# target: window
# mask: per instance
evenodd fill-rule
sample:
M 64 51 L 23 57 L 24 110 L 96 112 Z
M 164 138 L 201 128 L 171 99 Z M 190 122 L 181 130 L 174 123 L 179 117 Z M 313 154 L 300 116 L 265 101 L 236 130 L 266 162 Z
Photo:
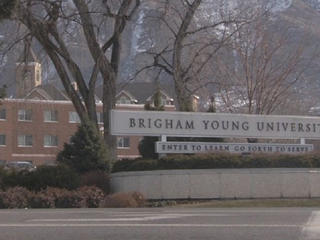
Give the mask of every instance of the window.
M 128 137 L 118 137 L 117 140 L 117 147 L 120 148 L 129 148 L 130 146 L 130 138 Z
M 6 120 L 6 109 L 0 109 L 0 120 Z
M 55 110 L 45 110 L 44 113 L 44 122 L 57 122 L 58 120 L 58 112 Z
M 170 105 L 170 100 L 169 102 L 165 96 L 162 96 L 161 99 L 161 104 L 162 106 L 169 105 Z
M 5 146 L 6 144 L 6 135 L 0 134 L 0 146 Z
M 72 123 L 80 123 L 80 119 L 78 114 L 75 112 L 69 112 L 69 122 Z
M 99 123 L 103 123 L 103 113 L 101 112 L 97 112 L 97 122 Z
M 32 135 L 19 135 L 18 138 L 18 146 L 32 146 Z
M 26 109 L 19 109 L 18 112 L 18 120 L 21 121 L 31 121 L 32 119 L 32 110 L 30 109 L 24 110 Z
M 121 96 L 117 101 L 118 104 L 131 104 L 131 100 L 127 97 L 125 96 Z
M 57 136 L 49 135 L 45 135 L 44 138 L 44 146 L 47 147 L 54 147 L 58 146 L 58 138 Z

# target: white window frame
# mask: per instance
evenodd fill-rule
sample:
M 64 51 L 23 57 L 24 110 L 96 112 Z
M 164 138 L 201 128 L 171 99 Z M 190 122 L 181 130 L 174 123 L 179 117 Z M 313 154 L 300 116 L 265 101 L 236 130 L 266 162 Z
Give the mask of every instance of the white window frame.
M 118 138 L 117 136 L 117 148 L 120 149 L 130 149 L 130 137 L 123 136 L 119 136 Z M 126 146 L 125 142 L 126 143 L 125 139 L 126 140 L 127 140 L 128 145 Z
M 58 147 L 58 136 L 50 135 L 45 135 L 44 138 L 44 147 Z
M 56 110 L 45 110 L 44 113 L 44 122 L 58 122 L 58 111 Z
M 1 138 L 2 136 L 4 140 L 4 144 L 1 143 L 1 141 L 0 141 L 0 145 L 1 147 L 6 146 L 6 135 L 4 134 L 0 134 L 0 140 Z
M 77 112 L 69 112 L 69 123 L 78 123 L 82 122 L 80 120 L 79 114 L 78 116 Z
M 32 110 L 30 109 L 19 109 L 18 112 L 18 121 L 24 121 L 31 122 L 32 120 Z M 27 117 L 31 116 L 30 117 L 30 118 Z
M 27 134 L 25 135 L 18 135 L 17 139 L 18 147 L 32 147 L 33 145 L 33 139 L 32 135 Z M 30 142 L 30 138 L 31 140 L 31 144 L 28 144 L 28 137 Z

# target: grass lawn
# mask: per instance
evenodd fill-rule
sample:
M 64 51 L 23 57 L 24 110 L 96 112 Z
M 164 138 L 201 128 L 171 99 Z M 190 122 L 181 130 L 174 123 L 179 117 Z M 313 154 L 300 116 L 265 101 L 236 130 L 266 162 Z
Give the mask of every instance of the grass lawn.
M 203 207 L 204 208 L 212 207 L 213 208 L 227 208 L 236 207 L 234 208 L 243 207 L 299 207 L 320 207 L 320 198 L 315 199 L 257 199 L 235 200 L 217 200 L 185 201 L 177 201 L 176 204 L 171 204 L 177 207 L 181 206 L 182 207 L 199 208 Z

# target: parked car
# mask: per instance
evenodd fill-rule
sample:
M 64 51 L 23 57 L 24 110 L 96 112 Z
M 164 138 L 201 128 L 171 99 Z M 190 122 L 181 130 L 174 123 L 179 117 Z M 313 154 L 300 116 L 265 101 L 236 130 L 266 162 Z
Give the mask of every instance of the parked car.
M 8 170 L 12 169 L 18 171 L 26 170 L 28 171 L 32 171 L 36 170 L 36 166 L 34 166 L 31 162 L 25 161 L 11 161 L 13 162 L 8 162 L 5 167 L 5 169 L 9 169 Z

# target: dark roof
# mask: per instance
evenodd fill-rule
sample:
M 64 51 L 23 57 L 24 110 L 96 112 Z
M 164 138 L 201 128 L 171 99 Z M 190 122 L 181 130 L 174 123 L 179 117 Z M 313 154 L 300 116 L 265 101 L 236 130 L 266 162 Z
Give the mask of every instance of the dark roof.
M 154 83 L 148 82 L 135 82 L 131 83 L 121 83 L 117 85 L 117 94 L 124 90 L 134 97 L 139 102 L 137 103 L 142 104 L 146 103 L 147 99 L 155 93 L 158 87 L 158 85 Z M 172 98 L 176 97 L 175 96 L 174 90 L 174 86 L 170 84 L 161 84 L 159 87 L 165 94 Z M 96 93 L 99 98 L 102 99 L 102 89 L 104 89 L 100 86 L 96 89 Z
M 45 85 L 40 85 L 39 88 L 41 88 L 45 91 L 46 91 L 48 95 L 50 95 L 53 100 L 70 100 L 68 96 L 67 95 L 63 93 L 64 92 L 53 85 L 51 84 L 43 84 Z
M 53 85 L 51 84 L 42 84 L 44 85 L 40 85 L 32 89 L 26 97 L 27 98 L 32 92 L 37 91 L 44 97 L 48 100 L 54 100 L 61 101 L 70 100 L 63 92 Z

